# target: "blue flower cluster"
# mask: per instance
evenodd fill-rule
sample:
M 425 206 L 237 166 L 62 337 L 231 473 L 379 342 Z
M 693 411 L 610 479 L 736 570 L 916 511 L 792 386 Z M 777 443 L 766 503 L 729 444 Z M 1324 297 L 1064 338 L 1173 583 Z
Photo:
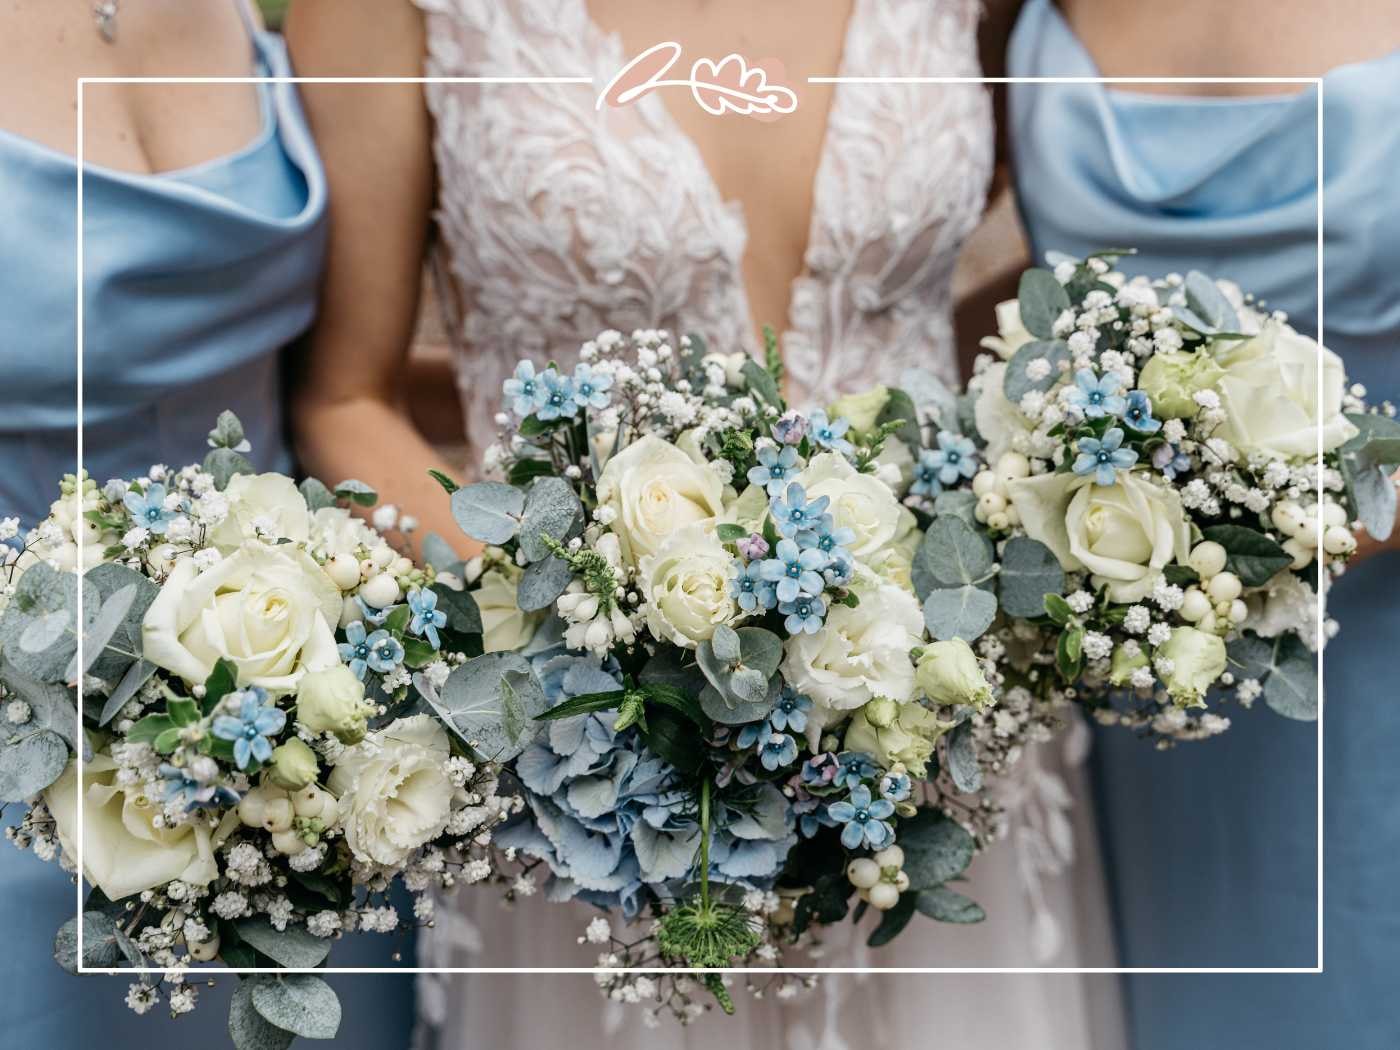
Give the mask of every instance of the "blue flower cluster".
M 602 409 L 608 407 L 613 379 L 611 374 L 584 363 L 577 364 L 572 376 L 565 376 L 552 366 L 538 373 L 532 361 L 524 360 L 518 364 L 513 375 L 503 383 L 503 393 L 517 415 L 523 417 L 534 415 L 543 421 L 571 418 L 584 408 Z
M 745 612 L 777 609 L 786 617 L 785 626 L 789 634 L 814 633 L 822 627 L 827 609 L 823 594 L 827 586 L 839 586 L 850 579 L 855 563 L 845 547 L 856 539 L 851 529 L 837 526 L 828 510 L 829 497 L 809 499 L 802 485 L 793 480 L 780 489 L 773 483 L 792 465 L 782 462 L 788 452 L 796 453 L 789 445 L 780 451 L 766 447 L 771 462 L 754 467 L 749 476 L 751 483 L 764 485 L 770 494 L 769 515 L 780 538 L 769 557 L 756 561 L 736 562 L 730 592 Z
M 1162 421 L 1153 418 L 1150 398 L 1142 389 L 1121 393 L 1122 380 L 1112 371 L 1099 377 L 1089 368 L 1080 368 L 1075 375 L 1074 386 L 1066 392 L 1065 400 L 1081 411 L 1086 419 L 1117 418 L 1125 426 L 1141 434 L 1152 434 L 1162 428 Z M 1118 471 L 1129 471 L 1139 458 L 1134 449 L 1121 447 L 1126 436 L 1122 427 L 1112 426 L 1099 438 L 1081 438 L 1077 443 L 1078 456 L 1073 464 L 1073 472 L 1081 476 L 1094 475 L 1096 484 L 1107 486 L 1116 484 Z M 1169 457 L 1160 467 L 1173 460 Z
M 911 494 L 929 497 L 938 495 L 945 486 L 956 484 L 959 480 L 971 478 L 977 473 L 979 465 L 976 445 L 971 439 L 959 434 L 945 430 L 939 431 L 936 437 L 938 448 L 921 450 L 914 471 L 914 479 L 910 489 Z
M 346 641 L 338 644 L 338 650 L 341 660 L 348 665 L 357 678 L 364 679 L 367 669 L 382 674 L 389 674 L 403 661 L 405 653 L 403 646 L 388 630 L 382 629 L 367 634 L 363 621 L 354 621 L 345 628 Z
M 747 725 L 739 730 L 736 741 L 740 749 L 756 748 L 762 767 L 771 772 L 789 765 L 796 760 L 798 752 L 797 742 L 792 734 L 804 732 L 807 724 L 807 713 L 812 707 L 811 699 L 788 686 L 784 686 L 770 713 L 763 721 Z
M 869 754 L 849 751 L 837 754 L 827 753 L 812 756 L 802 767 L 797 801 L 794 806 L 802 835 L 811 836 L 821 827 L 841 827 L 841 841 L 847 849 L 869 848 L 879 850 L 891 845 L 896 838 L 889 820 L 895 813 L 895 803 L 908 799 L 912 791 L 912 782 L 907 773 L 883 771 Z M 878 779 L 878 797 L 873 793 L 869 782 Z M 819 805 L 813 801 L 823 798 Z
M 252 761 L 267 763 L 272 755 L 271 738 L 279 734 L 285 726 L 286 714 L 270 701 L 267 693 L 262 687 L 252 686 L 244 690 L 230 694 L 225 703 L 228 708 L 237 711 L 236 715 L 220 715 L 212 721 L 211 732 L 216 738 L 233 743 L 234 762 L 240 770 L 247 768 Z
M 583 899 L 603 907 L 620 906 L 629 919 L 640 913 L 649 886 L 667 894 L 679 890 L 693 869 L 701 835 L 694 806 L 672 767 L 646 749 L 635 727 L 617 733 L 615 711 L 602 711 L 549 722 L 546 731 L 518 757 L 515 770 L 526 790 L 528 813 L 495 833 L 495 843 L 544 860 L 553 875 L 546 891 L 551 900 Z M 763 888 L 777 875 L 795 838 L 793 813 L 777 787 L 755 784 L 742 807 L 720 801 L 715 808 L 710 850 L 711 880 Z M 619 689 L 619 679 L 593 658 L 546 654 L 536 658 L 535 668 L 551 705 L 581 694 Z

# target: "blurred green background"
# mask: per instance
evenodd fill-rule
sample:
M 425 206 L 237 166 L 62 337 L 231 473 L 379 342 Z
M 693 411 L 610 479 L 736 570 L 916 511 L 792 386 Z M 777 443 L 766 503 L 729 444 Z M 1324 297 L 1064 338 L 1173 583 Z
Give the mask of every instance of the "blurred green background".
M 290 0 L 257 0 L 264 15 L 267 24 L 270 29 L 279 29 Z

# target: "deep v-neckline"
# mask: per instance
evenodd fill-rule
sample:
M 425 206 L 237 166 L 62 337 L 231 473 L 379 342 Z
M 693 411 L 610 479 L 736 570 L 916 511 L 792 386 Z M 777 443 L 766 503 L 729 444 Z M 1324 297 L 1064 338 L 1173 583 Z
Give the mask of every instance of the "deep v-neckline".
M 651 92 L 636 102 L 646 113 L 649 121 L 673 142 L 692 156 L 700 181 L 700 192 L 737 222 L 743 234 L 743 247 L 735 263 L 739 271 L 737 283 L 744 310 L 744 332 L 757 348 L 761 343 L 743 271 L 744 256 L 750 246 L 748 216 L 742 200 L 724 196 L 698 143 L 677 121 L 659 92 Z M 781 320 L 780 337 L 795 324 L 793 308 L 802 282 L 813 277 L 807 257 L 818 240 L 822 211 L 821 193 L 823 173 L 833 153 L 836 128 L 835 116 L 846 84 L 836 83 L 830 96 L 810 189 L 812 203 L 799 268 L 787 283 L 788 301 Z M 603 43 L 620 64 L 625 59 L 620 31 L 606 31 L 594 18 L 587 0 L 576 0 L 587 32 Z M 848 75 L 847 62 L 853 50 L 850 42 L 860 26 L 866 0 L 853 0 L 842 35 L 837 77 Z

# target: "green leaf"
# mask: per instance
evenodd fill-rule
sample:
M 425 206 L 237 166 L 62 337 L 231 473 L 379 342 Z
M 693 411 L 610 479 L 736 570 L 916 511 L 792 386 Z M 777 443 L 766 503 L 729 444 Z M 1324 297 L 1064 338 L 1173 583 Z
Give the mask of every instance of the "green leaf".
M 1082 669 L 1082 645 L 1085 632 L 1084 628 L 1076 626 L 1063 631 L 1059 636 L 1056 653 L 1057 668 L 1065 682 L 1077 679 Z
M 133 724 L 127 735 L 127 741 L 134 743 L 145 743 L 152 744 L 163 733 L 175 727 L 175 723 L 169 715 L 161 713 L 153 713 L 145 716 Z
M 153 748 L 159 753 L 164 755 L 173 753 L 180 745 L 182 741 L 182 734 L 178 728 L 172 728 L 161 733 L 152 743 Z
M 933 511 L 936 518 L 948 517 L 960 519 L 970 528 L 975 529 L 979 528 L 975 515 L 977 500 L 976 494 L 965 490 L 947 490 L 940 493 L 935 497 Z
M 918 412 L 913 400 L 903 389 L 890 388 L 887 402 L 876 419 L 876 426 L 879 427 L 899 421 L 901 426 L 892 433 L 916 456 L 923 443 L 923 437 L 918 421 Z
M 436 533 L 430 532 L 424 536 L 421 546 L 423 558 L 426 563 L 438 572 L 447 572 L 460 565 L 462 561 L 455 550 L 445 539 Z
M 432 478 L 450 495 L 459 489 L 460 487 L 453 479 L 443 472 L 435 469 L 429 469 L 428 474 Z
M 298 488 L 307 505 L 309 511 L 313 513 L 317 511 L 335 506 L 336 502 L 335 496 L 327 486 L 318 479 L 309 477 L 301 482 Z
M 167 702 L 167 711 L 175 725 L 183 727 L 197 722 L 201 714 L 199 706 L 192 698 L 179 698 Z
M 138 660 L 131 664 L 114 690 L 104 703 L 99 718 L 99 726 L 106 726 L 116 715 L 141 689 L 157 669 L 155 665 L 144 660 Z
M 254 976 L 241 979 L 231 998 L 229 1017 L 229 1033 L 235 1050 L 286 1050 L 296 1038 L 295 1034 L 281 1029 L 265 1019 L 255 1008 L 252 998 L 253 990 L 259 983 L 273 981 L 270 977 Z
M 655 708 L 649 717 L 644 739 L 648 748 L 687 777 L 697 775 L 703 766 L 706 756 L 705 744 L 689 720 L 668 708 Z
M 238 920 L 235 925 L 241 939 L 282 967 L 293 968 L 311 968 L 319 966 L 328 956 L 331 946 L 330 939 L 314 937 L 304 926 L 289 925 L 285 930 L 278 931 L 265 917 Z
M 364 507 L 372 507 L 378 500 L 378 496 L 375 490 L 365 483 L 356 479 L 347 479 L 338 483 L 334 489 L 334 493 L 337 498 Z
M 1048 341 L 1037 341 L 1026 344 L 1017 349 L 1008 362 L 1003 379 L 1003 395 L 1014 405 L 1018 405 L 1023 397 L 1031 391 L 1047 392 L 1058 383 L 1063 374 L 1061 366 L 1070 361 L 1070 354 L 1067 344 L 1060 340 Z M 1048 361 L 1050 367 L 1047 373 L 1038 379 L 1031 378 L 1028 369 L 1032 363 L 1039 360 Z
M 245 432 L 240 420 L 235 413 L 229 410 L 223 410 L 217 418 L 215 428 L 209 432 L 208 439 L 212 446 L 233 449 L 240 451 L 247 451 L 237 447 L 245 443 Z
M 451 497 L 451 509 L 455 520 L 467 535 L 484 543 L 499 545 L 507 542 L 517 534 L 525 505 L 525 493 L 518 488 L 499 482 L 478 482 L 456 490 Z
M 952 730 L 947 739 L 948 770 L 955 785 L 960 792 L 970 794 L 980 791 L 983 783 L 982 771 L 978 762 L 971 721 L 963 721 Z
M 874 948 L 883 946 L 893 940 L 908 924 L 915 912 L 915 894 L 907 892 L 901 895 L 895 906 L 881 913 L 881 919 L 878 925 L 872 932 L 867 941 L 868 946 Z
M 117 681 L 143 649 L 141 626 L 147 611 L 159 593 L 159 588 L 145 575 L 122 565 L 107 563 L 93 567 L 86 573 L 85 580 L 95 586 L 100 597 L 101 608 L 96 619 L 84 636 L 84 656 L 91 674 L 106 681 Z M 130 604 L 125 604 L 127 591 L 131 593 Z
M 204 683 L 205 692 L 201 706 L 204 714 L 210 714 L 224 697 L 235 690 L 237 685 L 237 668 L 228 658 L 220 658 Z
M 68 762 L 69 748 L 63 736 L 49 728 L 26 731 L 27 727 L 21 727 L 20 734 L 0 745 L 0 803 L 21 802 L 41 792 L 55 782 L 62 774 Z
M 982 922 L 986 916 L 981 906 L 967 897 L 944 886 L 938 886 L 919 891 L 915 896 L 915 906 L 919 912 L 937 921 L 962 924 Z
M 44 561 L 28 568 L 20 577 L 0 619 L 0 640 L 6 660 L 22 674 L 42 682 L 57 682 L 63 679 L 77 649 L 77 617 L 79 578 L 72 573 L 58 571 Z M 81 582 L 84 629 L 90 629 L 101 604 L 100 592 L 92 581 L 83 578 Z M 52 629 L 41 625 L 58 623 L 60 616 L 63 621 L 61 635 L 36 651 L 33 647 L 39 636 Z
M 1319 683 L 1315 656 L 1296 635 L 1286 634 L 1276 640 L 1272 655 L 1272 668 L 1264 682 L 1264 699 L 1270 708 L 1284 717 L 1302 721 L 1316 721 L 1318 714 Z
M 481 756 L 494 761 L 505 762 L 517 757 L 539 730 L 536 720 L 546 709 L 547 701 L 526 659 L 518 654 L 501 652 L 476 657 L 452 671 L 443 687 L 440 700 L 424 696 L 452 730 Z
M 1290 566 L 1292 558 L 1278 543 L 1261 533 L 1243 526 L 1226 524 L 1208 527 L 1203 532 L 1204 539 L 1221 544 L 1227 555 L 1226 568 L 1238 576 L 1245 587 L 1259 587 L 1268 582 L 1274 575 Z
M 727 543 L 743 539 L 750 535 L 749 530 L 740 525 L 732 523 L 720 523 L 717 527 L 717 535 L 720 541 Z
M 904 870 L 909 876 L 912 889 L 916 891 L 940 885 L 962 874 L 970 863 L 974 852 L 974 839 L 965 829 L 936 809 L 922 807 L 912 818 L 899 822 L 898 843 L 905 852 Z
M 930 632 L 937 640 L 944 641 L 957 638 L 970 642 L 975 641 L 990 627 L 997 613 L 997 597 L 990 592 L 969 584 L 958 587 L 937 589 L 930 592 L 923 605 L 924 620 Z
M 202 468 L 213 477 L 216 489 L 223 491 L 234 476 L 241 474 L 255 474 L 253 466 L 247 458 L 229 448 L 215 448 L 205 455 Z
M 512 485 L 523 487 L 536 478 L 555 475 L 555 466 L 547 459 L 535 457 L 522 457 L 512 462 L 507 472 L 507 481 Z
M 743 365 L 741 370 L 749 392 L 762 402 L 779 409 L 784 406 L 777 382 L 771 373 L 755 360 L 747 360 Z
M 1239 321 L 1234 309 L 1215 283 L 1205 274 L 1195 270 L 1188 272 L 1183 285 L 1185 305 L 1173 307 L 1173 313 L 1187 325 L 1204 334 L 1213 334 L 1238 331 Z
M 583 694 L 564 700 L 554 707 L 535 716 L 539 721 L 556 721 L 561 719 L 603 710 L 609 710 L 620 705 L 628 694 L 627 690 L 620 688 L 616 690 Z
M 709 647 L 717 661 L 723 665 L 731 665 L 739 661 L 741 654 L 741 642 L 739 636 L 731 627 L 722 624 L 717 627 L 709 640 Z
M 1065 585 L 1064 572 L 1054 554 L 1041 542 L 1019 535 L 1008 540 L 1003 550 L 999 584 L 1001 604 L 1009 615 L 1027 618 L 1032 618 L 1044 614 L 1047 595 L 1063 595 Z
M 1066 600 L 1058 594 L 1045 594 L 1044 599 L 1044 611 L 1055 624 L 1063 626 L 1070 622 L 1074 615 L 1073 611 Z
M 1168 583 L 1176 586 L 1185 587 L 1198 583 L 1200 579 L 1199 574 L 1189 566 L 1174 564 L 1163 567 L 1163 575 Z
M 981 583 L 991 574 L 994 559 L 992 547 L 987 538 L 960 518 L 935 518 L 928 530 L 917 553 L 916 558 L 939 587 L 954 587 Z
M 1052 339 L 1054 322 L 1071 304 L 1067 293 L 1053 273 L 1042 268 L 1033 268 L 1025 271 L 1020 278 L 1017 297 L 1022 325 L 1033 335 L 1040 339 Z
M 564 543 L 583 528 L 585 514 L 581 501 L 568 481 L 558 477 L 541 477 L 532 483 L 526 495 L 519 530 L 519 544 L 527 560 L 533 562 L 552 555 L 545 542 L 546 537 L 558 543 Z
M 85 910 L 82 916 L 82 941 L 83 953 L 81 965 L 85 969 L 98 969 L 115 968 L 121 957 L 121 949 L 117 942 L 117 925 L 112 916 L 100 911 Z M 68 973 L 75 975 L 79 973 L 77 916 L 67 920 L 58 930 L 54 941 L 53 956 L 58 965 Z
M 292 974 L 255 981 L 251 988 L 251 1001 L 257 1013 L 277 1028 L 310 1039 L 333 1039 L 338 1031 L 341 1019 L 341 1006 L 335 993 L 321 977 L 308 974 Z
M 712 724 L 696 698 L 680 689 L 660 683 L 650 683 L 642 687 L 648 698 L 654 702 L 668 706 L 690 720 L 708 734 Z
M 1348 501 L 1354 518 L 1358 519 L 1372 538 L 1383 542 L 1389 538 L 1393 529 L 1396 512 L 1397 496 L 1391 475 L 1398 462 L 1396 445 L 1400 443 L 1400 422 L 1378 414 L 1348 414 L 1347 418 L 1358 428 L 1358 434 L 1340 448 L 1337 461 L 1346 486 Z
M 552 555 L 527 565 L 517 585 L 516 602 L 523 612 L 534 612 L 549 608 L 565 590 L 575 576 L 565 559 Z
M 466 635 L 481 634 L 483 629 L 479 608 L 471 592 L 455 590 L 439 583 L 428 588 L 437 596 L 437 608 L 447 616 L 447 630 Z

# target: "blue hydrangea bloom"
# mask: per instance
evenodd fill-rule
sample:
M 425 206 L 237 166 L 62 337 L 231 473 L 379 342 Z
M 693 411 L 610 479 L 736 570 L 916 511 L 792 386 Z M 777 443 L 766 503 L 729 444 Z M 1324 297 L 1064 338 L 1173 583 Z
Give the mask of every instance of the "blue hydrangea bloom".
M 939 448 L 927 451 L 929 461 L 938 472 L 938 479 L 942 485 L 953 485 L 961 478 L 972 478 L 978 471 L 978 461 L 976 445 L 970 438 L 948 431 L 940 431 L 936 437 Z M 921 463 L 924 457 L 921 453 Z
M 548 369 L 539 376 L 542 393 L 536 414 L 541 421 L 548 421 L 575 416 L 579 412 L 572 380 L 553 369 Z
M 1174 480 L 1178 474 L 1188 471 L 1191 466 L 1190 457 L 1181 451 L 1180 446 L 1172 443 L 1165 443 L 1158 446 L 1152 453 L 1152 464 L 1157 469 L 1169 480 Z
M 864 845 L 876 850 L 883 849 L 894 841 L 893 829 L 886 819 L 894 814 L 894 804 L 886 799 L 872 799 L 869 788 L 862 783 L 850 791 L 849 801 L 843 800 L 830 804 L 827 809 L 828 814 L 836 821 L 845 825 L 841 834 L 841 843 L 848 849 L 857 849 Z
M 809 417 L 809 435 L 816 444 L 830 451 L 849 456 L 854 450 L 854 446 L 845 437 L 850 428 L 850 422 L 843 417 L 830 422 L 825 411 L 818 410 L 811 413 Z
M 820 630 L 823 624 L 826 611 L 825 603 L 822 598 L 801 593 L 795 600 L 788 602 L 780 602 L 779 611 L 786 616 L 784 625 L 789 634 L 794 636 L 803 633 L 813 634 Z
M 143 495 L 129 490 L 122 499 L 135 525 L 146 529 L 152 534 L 163 535 L 176 515 L 163 507 L 168 492 L 162 483 L 154 482 L 147 486 Z
M 602 907 L 620 906 L 628 919 L 639 914 L 649 895 L 674 896 L 692 874 L 700 837 L 693 804 L 673 768 L 646 750 L 636 729 L 615 731 L 616 711 L 603 711 L 552 721 L 516 760 L 516 771 L 525 789 L 527 812 L 496 833 L 494 843 L 543 860 L 552 876 L 545 894 L 554 901 L 578 897 Z M 780 791 L 771 784 L 754 785 L 742 811 L 717 802 L 714 813 L 710 876 L 715 880 L 765 889 L 777 874 L 794 840 L 794 818 Z M 620 688 L 620 680 L 591 658 L 565 655 L 535 661 L 537 674 L 552 705 L 574 696 Z
M 781 535 L 794 538 L 806 533 L 819 533 L 822 529 L 831 527 L 831 516 L 826 513 L 830 503 L 829 497 L 823 496 L 809 501 L 802 485 L 794 481 L 787 486 L 785 494 L 773 497 L 770 502 L 770 512 L 776 529 Z
M 284 712 L 268 702 L 268 694 L 259 686 L 231 694 L 225 701 L 226 705 L 239 711 L 237 715 L 220 715 L 213 720 L 211 731 L 215 737 L 233 743 L 234 761 L 239 769 L 245 769 L 254 759 L 260 763 L 268 762 L 273 752 L 270 738 L 281 732 L 287 718 Z
M 790 479 L 797 471 L 798 453 L 794 447 L 787 445 L 781 447 L 765 444 L 757 450 L 758 463 L 749 469 L 747 477 L 750 484 L 763 486 L 771 497 L 779 495 Z
M 1133 429 L 1142 433 L 1153 433 L 1161 428 L 1162 422 L 1152 417 L 1152 410 L 1150 398 L 1144 391 L 1135 390 L 1128 393 L 1126 406 L 1121 415 L 1123 422 Z
M 434 650 L 440 649 L 439 629 L 446 627 L 447 618 L 444 611 L 437 609 L 438 594 L 430 589 L 414 588 L 408 593 L 407 600 L 412 616 L 408 626 L 411 633 L 426 637 Z
M 762 579 L 773 584 L 779 603 L 791 603 L 801 595 L 816 596 L 822 592 L 825 583 L 819 571 L 826 566 L 827 556 L 815 548 L 803 550 L 792 539 L 781 539 L 777 545 L 774 557 L 759 563 L 759 568 Z
M 852 788 L 875 776 L 880 769 L 871 756 L 863 752 L 845 751 L 836 755 L 837 771 L 832 781 L 836 786 Z
M 1109 415 L 1117 415 L 1123 412 L 1127 403 L 1125 399 L 1118 391 L 1121 386 L 1121 378 L 1115 373 L 1109 372 L 1098 378 L 1091 369 L 1083 368 L 1075 373 L 1075 385 L 1067 391 L 1065 398 L 1068 403 L 1080 409 L 1087 418 L 1099 418 Z
M 572 379 L 574 399 L 579 406 L 596 409 L 605 409 L 610 402 L 610 391 L 613 384 L 613 377 L 610 373 L 596 369 L 586 363 L 580 363 L 575 368 Z
M 511 402 L 514 413 L 522 417 L 529 416 L 543 405 L 544 390 L 533 364 L 530 360 L 523 360 L 517 366 L 512 376 L 503 383 L 503 394 Z
M 735 561 L 733 568 L 734 574 L 730 584 L 731 594 L 744 612 L 753 612 L 759 609 L 769 610 L 776 607 L 778 601 L 774 583 L 764 578 L 763 571 L 764 562 L 751 562 L 745 566 Z
M 1125 435 L 1121 428 L 1112 427 L 1103 434 L 1102 440 L 1091 438 L 1081 438 L 1077 443 L 1078 455 L 1073 465 L 1074 473 L 1081 476 L 1094 475 L 1097 485 L 1108 486 L 1115 484 L 1117 470 L 1129 470 L 1137 461 L 1137 451 L 1121 447 Z
M 775 730 L 785 730 L 800 733 L 805 730 L 808 718 L 806 712 L 812 708 L 812 702 L 810 698 L 798 692 L 790 686 L 784 686 L 768 719 Z

